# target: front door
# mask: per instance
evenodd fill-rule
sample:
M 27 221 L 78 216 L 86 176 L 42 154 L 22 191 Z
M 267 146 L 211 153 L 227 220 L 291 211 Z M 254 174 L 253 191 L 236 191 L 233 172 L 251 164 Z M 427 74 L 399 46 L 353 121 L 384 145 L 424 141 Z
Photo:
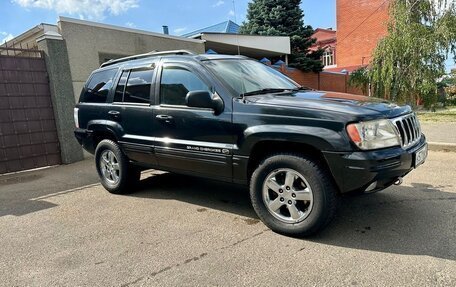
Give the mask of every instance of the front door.
M 232 151 L 235 147 L 232 131 L 231 109 L 227 106 L 221 114 L 215 115 L 212 109 L 186 107 L 185 98 L 189 91 L 206 90 L 216 93 L 209 79 L 192 67 L 175 63 L 166 63 L 161 66 L 157 85 L 158 95 L 157 99 L 158 105 L 154 106 L 154 119 L 156 124 L 155 141 L 155 151 L 159 165 L 163 169 L 190 174 L 208 176 L 219 179 L 231 181 L 232 173 Z

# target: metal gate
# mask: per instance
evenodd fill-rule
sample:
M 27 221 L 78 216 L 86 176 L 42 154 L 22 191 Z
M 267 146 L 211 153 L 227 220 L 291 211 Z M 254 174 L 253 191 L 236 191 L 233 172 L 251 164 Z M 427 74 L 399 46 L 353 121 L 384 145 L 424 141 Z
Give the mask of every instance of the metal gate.
M 46 68 L 43 52 L 38 50 L 24 49 L 19 49 L 0 47 L 0 174 L 53 165 L 60 164 L 60 152 Z

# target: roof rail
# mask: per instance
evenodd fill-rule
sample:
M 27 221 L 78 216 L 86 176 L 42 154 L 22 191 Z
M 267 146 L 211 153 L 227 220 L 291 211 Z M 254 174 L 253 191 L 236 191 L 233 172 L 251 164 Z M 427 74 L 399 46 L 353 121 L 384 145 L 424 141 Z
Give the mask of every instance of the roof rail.
M 127 61 L 145 58 L 153 56 L 166 55 L 196 55 L 192 52 L 187 50 L 182 50 L 162 51 L 157 51 L 155 50 L 147 53 L 130 56 L 117 59 L 112 59 L 106 62 L 101 64 L 100 68 L 104 67 L 118 63 Z

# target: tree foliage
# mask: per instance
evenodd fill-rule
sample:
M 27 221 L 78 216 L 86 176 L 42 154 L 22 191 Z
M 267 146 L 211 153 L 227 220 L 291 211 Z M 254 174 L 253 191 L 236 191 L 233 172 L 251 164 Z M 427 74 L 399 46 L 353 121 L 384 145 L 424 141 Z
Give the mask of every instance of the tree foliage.
M 445 72 L 445 60 L 451 52 L 456 52 L 456 5 L 454 1 L 448 0 L 392 0 L 390 4 L 390 18 L 388 26 L 388 35 L 380 41 L 375 51 L 369 72 L 369 78 L 372 85 L 373 91 L 376 96 L 389 98 L 396 101 L 414 104 L 418 98 L 424 99 L 425 105 L 431 105 L 437 98 L 437 81 Z
M 456 69 L 454 69 L 440 81 L 440 84 L 445 88 L 455 88 L 456 90 Z M 456 95 L 456 92 L 455 93 Z
M 455 105 L 456 103 L 456 69 L 455 68 L 450 74 L 443 78 L 441 82 L 439 84 L 441 89 L 443 89 L 445 95 L 444 102 L 446 104 Z
M 365 67 L 361 67 L 361 68 L 352 72 L 349 79 L 348 84 L 353 87 L 356 87 L 361 89 L 364 95 L 368 94 L 370 80 L 369 79 L 369 70 Z
M 311 26 L 305 25 L 303 19 L 304 15 L 302 9 L 300 8 L 301 0 L 254 0 L 248 4 L 247 21 L 243 23 L 240 29 L 240 34 L 245 34 L 271 36 L 290 36 L 291 54 L 289 61 L 290 66 L 295 67 L 304 71 L 313 71 L 317 72 L 322 70 L 323 66 L 321 60 L 323 50 L 319 50 L 314 52 L 309 52 L 309 48 L 315 43 L 315 39 L 310 38 L 314 32 Z

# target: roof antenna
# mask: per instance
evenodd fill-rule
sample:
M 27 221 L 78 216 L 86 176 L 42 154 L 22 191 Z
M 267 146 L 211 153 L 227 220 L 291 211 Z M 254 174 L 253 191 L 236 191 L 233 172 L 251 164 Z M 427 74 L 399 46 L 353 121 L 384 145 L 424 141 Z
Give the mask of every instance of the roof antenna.
M 240 94 L 240 98 L 242 101 L 242 102 L 246 103 L 244 94 L 245 94 L 246 91 L 245 88 L 244 76 L 242 74 L 242 66 L 240 65 L 239 67 L 240 71 L 241 85 L 242 93 Z M 237 26 L 237 18 L 236 11 L 235 0 L 232 0 L 233 11 L 234 15 L 234 20 Z M 236 35 L 237 47 L 238 56 L 242 55 L 240 53 L 239 34 L 239 30 Z
M 234 21 L 236 24 L 237 26 L 237 20 L 236 9 L 235 0 L 232 0 L 232 3 L 234 15 Z M 239 32 L 238 32 L 236 37 L 237 41 L 237 45 L 238 55 L 240 55 L 240 51 L 239 38 L 238 36 Z

